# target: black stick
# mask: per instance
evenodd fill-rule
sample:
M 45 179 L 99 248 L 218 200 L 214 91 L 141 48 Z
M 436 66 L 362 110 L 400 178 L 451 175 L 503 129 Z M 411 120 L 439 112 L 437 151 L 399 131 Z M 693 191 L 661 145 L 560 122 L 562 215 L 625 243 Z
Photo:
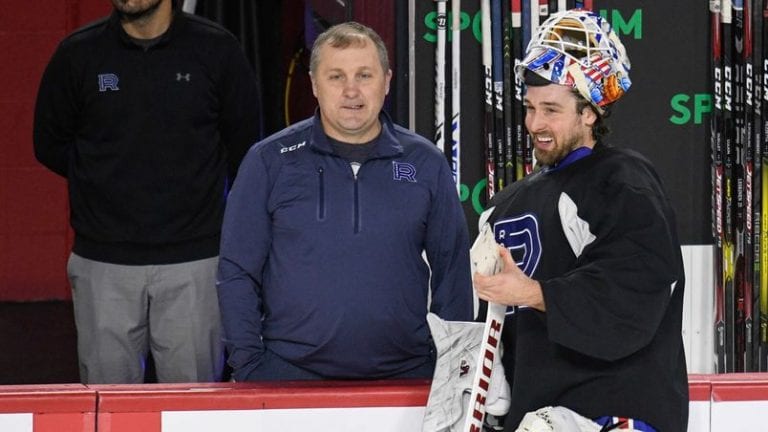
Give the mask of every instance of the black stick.
M 712 220 L 712 227 L 715 246 L 714 250 L 715 276 L 714 296 L 715 304 L 715 372 L 725 373 L 725 314 L 723 277 L 724 273 L 724 265 L 723 245 L 724 241 L 723 220 L 723 177 L 724 173 L 723 156 L 723 101 L 723 67 L 721 51 L 721 21 L 719 0 L 710 1 L 711 33 L 712 65 L 713 92 L 715 100 L 713 113 L 710 126 L 710 139 L 712 154 L 712 178 L 713 186 L 712 207 L 713 211 Z
M 495 154 L 495 169 L 497 185 L 497 191 L 501 190 L 506 186 L 507 182 L 504 175 L 505 171 L 505 142 L 504 111 L 503 38 L 503 22 L 501 0 L 491 0 L 492 58 L 492 74 L 494 94 L 494 132 Z

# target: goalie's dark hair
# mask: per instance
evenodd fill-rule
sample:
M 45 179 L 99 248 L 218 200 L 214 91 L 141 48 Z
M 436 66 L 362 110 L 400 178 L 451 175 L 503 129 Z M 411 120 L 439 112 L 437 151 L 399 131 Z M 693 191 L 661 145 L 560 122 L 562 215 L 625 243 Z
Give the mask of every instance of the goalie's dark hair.
M 596 115 L 597 119 L 592 127 L 592 134 L 594 139 L 599 142 L 602 142 L 604 137 L 610 133 L 610 129 L 605 121 L 610 115 L 610 106 L 603 107 L 604 113 L 600 114 L 592 105 L 589 101 L 584 98 L 574 87 L 571 91 L 577 102 L 576 108 L 578 113 L 582 112 L 586 108 L 591 109 Z M 541 76 L 526 69 L 523 76 L 525 85 L 533 87 L 539 87 L 552 84 L 557 85 L 547 80 Z

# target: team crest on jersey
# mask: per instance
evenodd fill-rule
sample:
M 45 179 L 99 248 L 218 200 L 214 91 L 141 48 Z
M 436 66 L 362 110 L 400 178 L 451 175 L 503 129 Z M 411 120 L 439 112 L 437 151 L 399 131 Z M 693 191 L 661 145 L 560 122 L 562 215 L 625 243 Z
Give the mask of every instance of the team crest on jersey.
M 102 74 L 98 74 L 99 92 L 115 91 L 119 91 L 119 78 L 116 74 L 112 73 L 106 73 Z
M 393 161 L 393 179 L 399 181 L 417 182 L 416 177 L 416 169 L 414 165 L 409 163 Z
M 507 248 L 518 266 L 527 276 L 532 277 L 540 261 L 542 254 L 542 250 L 538 222 L 535 216 L 531 214 L 522 215 L 497 221 L 494 225 L 494 233 L 496 240 Z

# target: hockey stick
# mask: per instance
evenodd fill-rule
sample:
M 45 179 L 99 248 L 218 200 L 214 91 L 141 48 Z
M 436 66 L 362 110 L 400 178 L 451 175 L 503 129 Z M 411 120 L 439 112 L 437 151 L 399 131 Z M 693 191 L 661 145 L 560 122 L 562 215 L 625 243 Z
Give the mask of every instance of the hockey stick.
M 530 14 L 528 22 L 530 26 L 530 36 L 529 41 L 535 34 L 536 30 L 538 27 L 540 22 L 539 19 L 539 0 L 528 0 L 529 4 Z
M 754 124 L 752 141 L 754 150 L 753 159 L 753 218 L 753 266 L 750 320 L 752 328 L 750 337 L 752 342 L 751 363 L 751 371 L 759 371 L 759 300 L 761 273 L 761 238 L 762 184 L 761 179 L 762 173 L 762 142 L 763 138 L 762 125 L 762 78 L 763 40 L 762 5 L 760 0 L 752 3 L 752 32 L 753 38 L 752 52 L 754 101 L 752 105 L 753 109 L 753 116 L 752 120 Z
M 528 4 L 528 10 L 530 26 L 530 31 L 529 35 L 524 41 L 525 46 L 527 47 L 530 40 L 535 34 L 540 23 L 539 21 L 538 0 L 523 0 L 523 15 L 525 16 L 526 12 L 525 5 Z M 533 172 L 534 166 L 534 162 L 533 145 L 530 136 L 526 135 L 524 143 L 523 157 L 524 175 L 527 175 Z
M 461 84 L 460 80 L 461 74 L 461 62 L 460 57 L 461 45 L 461 0 L 453 0 L 451 5 L 452 11 L 451 27 L 452 35 L 452 47 L 451 54 L 452 74 L 451 81 L 452 85 L 451 96 L 452 101 L 451 134 L 452 139 L 451 152 L 451 164 L 454 181 L 457 189 L 457 193 L 461 196 L 461 140 L 460 131 L 461 109 L 461 99 L 460 94 Z
M 511 35 L 512 29 L 511 2 L 507 0 L 502 3 L 502 9 L 503 23 L 502 27 L 503 35 L 503 82 L 504 136 L 504 173 L 505 181 L 507 185 L 515 181 L 515 140 L 514 135 L 515 113 L 513 110 L 514 103 L 513 72 L 514 61 Z
M 762 90 L 761 111 L 763 115 L 761 123 L 763 133 L 761 147 L 761 173 L 760 177 L 761 187 L 761 211 L 760 234 L 760 273 L 759 296 L 759 338 L 758 369 L 762 372 L 768 371 L 768 132 L 768 87 L 765 82 L 768 77 L 768 54 L 763 50 L 762 83 Z M 768 1 L 764 0 L 762 7 L 762 49 L 767 51 L 768 47 Z
M 522 48 L 524 53 L 526 49 L 531 38 L 532 33 L 531 20 L 531 4 L 530 0 L 521 0 L 520 3 L 521 18 Z
M 514 111 L 515 115 L 515 180 L 521 179 L 524 175 L 524 162 L 523 149 L 526 141 L 524 124 L 525 114 L 523 104 L 523 81 L 516 76 L 514 77 L 515 93 Z M 515 65 L 519 64 L 522 60 L 522 56 L 525 48 L 522 39 L 522 0 L 511 0 L 511 4 L 512 36 L 511 34 L 513 56 Z
M 465 411 L 463 425 L 460 432 L 481 432 L 486 410 L 486 401 L 491 382 L 494 362 L 499 363 L 501 353 L 499 349 L 507 306 L 488 302 L 485 324 L 481 341 L 481 348 L 475 363 L 477 366 L 472 377 L 472 389 L 469 399 L 469 407 Z M 498 248 L 493 231 L 489 224 L 485 223 L 481 228 L 479 234 L 470 251 L 473 272 L 477 272 L 484 275 L 492 275 L 498 273 L 502 268 L 498 253 Z
M 735 166 L 734 177 L 736 186 L 735 193 L 735 222 L 734 243 L 735 247 L 734 320 L 733 334 L 734 342 L 734 372 L 744 372 L 745 337 L 744 332 L 744 304 L 746 271 L 745 246 L 746 225 L 745 192 L 746 175 L 745 114 L 745 65 L 744 61 L 745 35 L 744 0 L 734 0 L 732 17 L 733 21 L 733 76 L 734 80 L 733 93 L 734 142 L 735 146 L 734 161 Z
M 732 36 L 732 9 L 730 0 L 722 0 L 721 15 L 721 37 L 723 41 L 722 58 L 724 71 L 723 80 L 724 95 L 723 124 L 724 152 L 724 228 L 723 257 L 724 286 L 725 354 L 725 372 L 734 372 L 735 343 L 734 338 L 735 314 L 734 269 L 735 265 L 734 258 L 735 239 L 734 226 L 734 206 L 733 197 L 735 173 L 734 161 L 735 155 L 733 105 L 733 90 L 734 84 L 732 62 L 733 41 Z
M 593 9 L 593 1 L 591 0 L 576 0 L 575 3 L 575 8 L 580 9 L 588 10 L 592 11 Z
M 491 0 L 491 29 L 492 33 L 491 37 L 492 53 L 492 74 L 494 94 L 494 130 L 495 152 L 495 161 L 496 165 L 495 169 L 497 184 L 497 191 L 501 191 L 507 184 L 505 176 L 505 147 L 506 137 L 504 123 L 504 91 L 503 87 L 504 83 L 503 79 L 503 22 L 501 0 Z
M 492 377 L 493 363 L 501 354 L 499 347 L 505 316 L 506 306 L 489 302 L 482 340 L 481 350 L 477 359 L 477 367 L 472 381 L 473 385 L 469 400 L 470 405 L 466 412 L 461 432 L 481 432 L 486 410 L 485 404 Z
M 715 109 L 711 121 L 710 137 L 712 150 L 713 176 L 713 200 L 712 204 L 713 212 L 713 233 L 715 245 L 714 251 L 715 271 L 715 297 L 715 372 L 720 373 L 725 372 L 725 321 L 723 276 L 724 272 L 723 263 L 723 242 L 724 238 L 723 225 L 723 186 L 722 111 L 722 95 L 723 91 L 720 28 L 720 0 L 710 0 L 711 32 L 713 79 L 713 85 L 715 101 Z
M 435 0 L 437 4 L 437 13 L 436 17 L 437 29 L 437 37 L 435 55 L 435 102 L 434 106 L 435 124 L 435 144 L 443 153 L 445 152 L 444 133 L 445 111 L 445 50 L 446 28 L 446 0 Z
M 743 16 L 744 28 L 743 60 L 744 96 L 743 100 L 744 112 L 743 142 L 744 187 L 743 192 L 744 242 L 743 295 L 743 371 L 748 372 L 753 371 L 752 294 L 755 256 L 754 251 L 753 197 L 754 171 L 754 104 L 754 79 L 752 17 L 752 0 L 744 0 Z
M 484 131 L 486 150 L 486 159 L 487 197 L 489 200 L 494 196 L 496 191 L 495 187 L 496 183 L 495 176 L 495 145 L 493 127 L 494 127 L 493 100 L 492 64 L 491 27 L 490 16 L 491 12 L 490 4 L 490 0 L 481 0 L 481 18 L 482 40 L 482 62 L 484 73 L 485 108 L 484 127 Z
M 539 23 L 543 23 L 548 18 L 550 14 L 554 12 L 550 7 L 549 0 L 539 0 L 538 14 L 539 16 Z

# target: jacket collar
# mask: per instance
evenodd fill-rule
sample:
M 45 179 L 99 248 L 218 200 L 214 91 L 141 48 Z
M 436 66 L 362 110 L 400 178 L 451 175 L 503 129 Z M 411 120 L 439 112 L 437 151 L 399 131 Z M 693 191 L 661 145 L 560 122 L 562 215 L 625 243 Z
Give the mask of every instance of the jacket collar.
M 389 115 L 382 110 L 379 115 L 379 120 L 381 124 L 381 131 L 379 135 L 375 140 L 375 145 L 370 155 L 370 159 L 395 157 L 403 154 L 403 148 L 395 137 L 395 127 Z M 312 135 L 310 143 L 310 147 L 323 153 L 334 154 L 333 149 L 323 128 L 320 116 L 320 110 L 316 108 L 312 123 L 313 121 Z

